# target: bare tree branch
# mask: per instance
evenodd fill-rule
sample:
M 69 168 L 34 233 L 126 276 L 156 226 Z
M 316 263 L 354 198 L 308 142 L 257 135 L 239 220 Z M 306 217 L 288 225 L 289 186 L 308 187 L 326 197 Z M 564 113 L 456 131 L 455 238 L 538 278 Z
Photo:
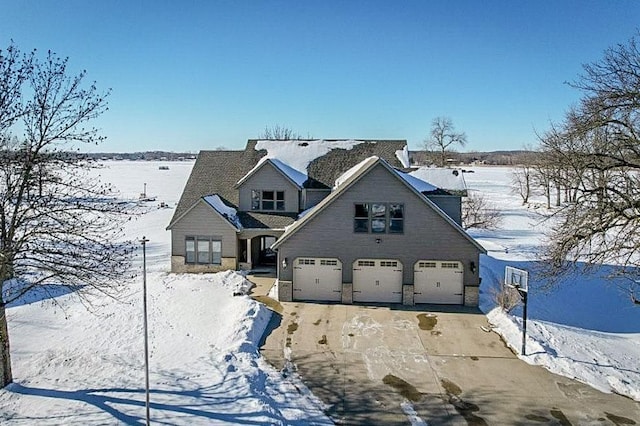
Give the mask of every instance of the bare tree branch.
M 33 291 L 48 293 L 58 287 L 66 287 L 85 302 L 91 294 L 97 293 L 117 296 L 119 289 L 118 279 L 129 270 L 133 245 L 123 239 L 122 220 L 133 213 L 132 206 L 118 201 L 115 189 L 91 176 L 91 164 L 68 152 L 79 144 L 99 143 L 104 139 L 95 128 L 86 126 L 107 109 L 107 93 L 100 93 L 94 84 L 85 85 L 86 71 L 73 76 L 67 68 L 68 61 L 49 51 L 42 61 L 34 55 L 21 55 L 12 45 L 6 52 L 0 51 L 0 184 L 0 377 L 3 386 L 12 381 L 9 348 L 9 338 L 4 313 L 5 305 Z M 22 136 L 18 137 L 11 132 L 18 127 Z
M 467 140 L 466 134 L 463 132 L 456 132 L 452 120 L 447 117 L 437 117 L 432 121 L 432 125 L 429 138 L 425 142 L 425 149 L 428 151 L 436 151 L 440 153 L 439 166 L 442 167 L 446 166 L 447 161 L 447 152 L 456 146 L 465 147 Z
M 640 122 L 640 52 L 635 36 L 626 44 L 607 49 L 602 60 L 584 66 L 584 74 L 570 85 L 583 91 L 584 95 L 579 104 L 567 113 L 563 122 L 554 124 L 541 138 L 541 148 L 545 155 L 543 167 L 550 179 L 570 195 L 553 215 L 555 223 L 549 234 L 546 254 L 549 259 L 547 273 L 553 275 L 584 262 L 589 270 L 596 266 L 607 264 L 619 265 L 635 284 L 640 273 Z M 631 299 L 636 304 L 635 292 L 631 289 Z

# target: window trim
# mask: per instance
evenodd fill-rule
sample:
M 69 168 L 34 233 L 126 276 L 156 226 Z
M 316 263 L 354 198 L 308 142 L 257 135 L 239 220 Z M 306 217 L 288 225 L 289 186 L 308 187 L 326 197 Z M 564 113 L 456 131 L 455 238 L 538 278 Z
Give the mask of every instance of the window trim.
M 395 234 L 400 235 L 404 234 L 405 212 L 405 207 L 404 203 L 398 202 L 358 202 L 353 204 L 353 232 L 361 234 Z M 375 216 L 373 210 L 373 205 L 384 205 L 384 229 L 380 230 L 374 230 L 372 225 L 374 220 L 381 220 L 382 216 Z M 402 217 L 391 217 L 391 206 L 399 206 L 402 213 Z M 391 225 L 393 223 L 401 223 L 401 231 L 392 230 Z M 363 215 L 358 216 L 358 210 L 365 211 L 367 212 L 367 218 Z M 365 219 L 367 224 L 366 231 L 363 226 Z M 358 208 L 358 206 L 364 206 L 364 208 Z
M 220 237 L 210 236 L 203 236 L 185 235 L 185 250 L 184 254 L 185 264 L 200 265 L 222 265 L 222 240 Z M 199 254 L 204 252 L 198 250 L 199 243 L 207 242 L 207 262 L 200 261 Z M 193 254 L 193 260 L 189 261 L 189 252 L 188 246 L 191 241 L 194 247 Z M 219 243 L 219 251 L 214 252 L 219 254 L 219 256 L 214 255 L 213 247 L 214 243 Z M 217 257 L 219 257 L 219 261 L 215 261 Z

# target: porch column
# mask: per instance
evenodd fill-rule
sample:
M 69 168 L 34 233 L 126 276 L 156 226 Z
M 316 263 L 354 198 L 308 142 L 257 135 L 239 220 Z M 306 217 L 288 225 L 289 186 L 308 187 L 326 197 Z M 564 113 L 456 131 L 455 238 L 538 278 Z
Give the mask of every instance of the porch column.
M 252 270 L 253 269 L 252 260 L 252 246 L 251 242 L 252 238 L 248 238 L 247 241 L 247 256 L 246 258 L 247 264 L 251 265 Z

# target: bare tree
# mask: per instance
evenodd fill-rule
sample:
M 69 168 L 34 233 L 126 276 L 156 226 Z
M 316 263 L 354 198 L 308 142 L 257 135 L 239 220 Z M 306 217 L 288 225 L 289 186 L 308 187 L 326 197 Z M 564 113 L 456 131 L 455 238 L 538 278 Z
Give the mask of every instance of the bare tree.
M 495 229 L 499 227 L 502 219 L 502 215 L 496 206 L 487 201 L 485 197 L 481 193 L 475 192 L 469 192 L 467 196 L 463 198 L 462 205 L 462 225 L 465 230 L 473 228 L 478 229 Z
M 266 126 L 264 131 L 260 136 L 259 134 L 259 139 L 270 140 L 289 140 L 308 139 L 312 139 L 312 135 L 309 135 L 305 138 L 298 133 L 294 131 L 288 127 L 277 124 L 273 126 Z
M 456 132 L 452 120 L 447 117 L 436 117 L 432 122 L 430 136 L 425 142 L 425 151 L 434 151 L 439 153 L 439 166 L 444 167 L 447 163 L 447 152 L 451 150 L 456 146 L 465 147 L 467 140 L 466 134 L 463 132 Z
M 512 188 L 513 192 L 521 197 L 523 201 L 523 205 L 527 204 L 532 193 L 535 158 L 534 154 L 530 149 L 526 148 L 524 152 L 516 157 L 517 164 L 512 173 Z
M 584 74 L 572 85 L 584 92 L 580 104 L 569 111 L 563 122 L 554 126 L 541 140 L 544 150 L 554 153 L 555 162 L 562 162 L 564 168 L 572 171 L 574 200 L 566 205 L 555 214 L 557 224 L 551 232 L 547 252 L 549 259 L 549 273 L 557 273 L 580 262 L 586 262 L 587 268 L 604 264 L 620 264 L 625 275 L 635 275 L 634 283 L 640 272 L 640 119 L 640 56 L 636 36 L 626 44 L 621 44 L 607 50 L 600 61 L 584 66 Z M 636 304 L 638 299 L 633 292 L 631 298 Z
M 100 93 L 94 84 L 84 84 L 85 72 L 70 76 L 66 61 L 50 51 L 41 61 L 34 55 L 22 56 L 14 45 L 5 51 L 0 50 L 0 210 L 0 379 L 3 386 L 12 381 L 8 331 L 5 310 L 8 303 L 34 292 L 47 296 L 53 294 L 56 288 L 65 287 L 86 302 L 94 292 L 116 296 L 118 288 L 115 279 L 129 269 L 132 246 L 122 240 L 120 221 L 129 210 L 128 205 L 117 202 L 112 188 L 91 177 L 89 164 L 68 151 L 81 144 L 95 144 L 103 140 L 95 128 L 84 127 L 106 110 L 106 93 Z M 22 134 L 19 138 L 11 132 L 19 130 Z

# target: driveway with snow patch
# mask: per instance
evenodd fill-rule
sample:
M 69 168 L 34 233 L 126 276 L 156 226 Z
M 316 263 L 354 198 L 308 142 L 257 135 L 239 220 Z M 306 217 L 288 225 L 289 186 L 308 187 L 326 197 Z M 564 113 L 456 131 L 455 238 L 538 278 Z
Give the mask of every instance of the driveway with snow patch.
M 497 334 L 488 331 L 487 318 L 480 311 L 433 306 L 416 307 L 339 305 L 294 302 L 284 303 L 281 322 L 266 339 L 261 352 L 273 365 L 291 374 L 299 374 L 306 385 L 327 404 L 327 411 L 338 424 L 459 424 L 464 425 L 553 423 L 566 424 L 640 424 L 640 408 L 638 403 L 620 396 L 602 393 L 588 386 L 522 362 L 506 347 Z

